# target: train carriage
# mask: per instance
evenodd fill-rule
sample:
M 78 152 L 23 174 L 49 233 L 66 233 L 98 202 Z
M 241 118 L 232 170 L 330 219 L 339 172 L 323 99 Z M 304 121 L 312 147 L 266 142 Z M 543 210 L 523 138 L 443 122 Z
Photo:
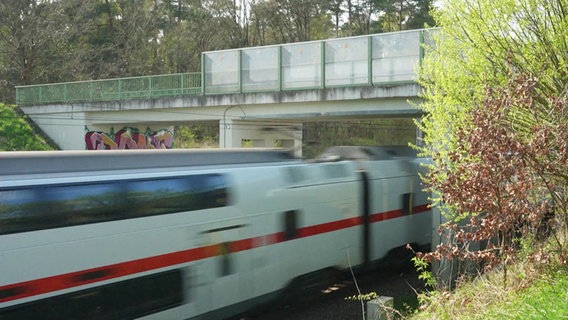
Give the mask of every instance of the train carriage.
M 431 213 L 417 175 L 420 160 L 404 148 L 340 148 L 323 155 L 318 161 L 304 162 L 293 158 L 284 150 L 186 150 L 78 152 L 21 152 L 0 154 L 0 319 L 42 318 L 47 319 L 78 318 L 107 319 L 141 318 L 152 319 L 219 319 L 237 314 L 276 297 L 293 284 L 308 285 L 324 272 L 371 264 L 382 258 L 392 249 L 410 243 L 427 244 L 431 237 Z

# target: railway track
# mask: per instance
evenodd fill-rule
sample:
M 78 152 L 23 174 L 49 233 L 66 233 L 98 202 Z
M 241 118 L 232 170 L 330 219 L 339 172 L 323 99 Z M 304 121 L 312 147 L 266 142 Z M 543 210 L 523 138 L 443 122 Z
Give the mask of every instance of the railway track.
M 412 269 L 403 270 L 377 270 L 356 276 L 356 282 L 349 278 L 345 278 L 331 284 L 326 288 L 322 288 L 320 292 L 301 297 L 291 304 L 285 304 L 277 302 L 259 310 L 230 320 L 359 320 L 363 319 L 363 310 L 366 304 L 348 298 L 359 294 L 357 286 L 362 294 L 374 292 L 379 295 L 395 297 L 396 305 L 401 301 L 410 301 L 415 300 L 416 294 L 424 290 L 423 282 L 418 279 L 418 274 Z

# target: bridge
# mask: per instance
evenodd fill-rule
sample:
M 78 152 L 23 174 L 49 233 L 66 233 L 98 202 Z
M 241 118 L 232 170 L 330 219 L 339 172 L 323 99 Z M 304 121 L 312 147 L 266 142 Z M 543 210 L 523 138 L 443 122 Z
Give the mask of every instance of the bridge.
M 277 145 L 301 149 L 301 122 L 344 119 L 362 119 L 382 117 L 420 117 L 420 112 L 412 105 L 419 101 L 420 88 L 415 81 L 417 68 L 424 56 L 424 44 L 430 44 L 432 28 L 408 31 L 277 45 L 206 52 L 201 55 L 201 72 L 22 86 L 16 87 L 16 100 L 21 109 L 62 149 L 168 148 L 172 146 L 174 125 L 185 125 L 194 121 L 219 121 L 220 147 L 240 147 L 246 140 L 255 146 L 266 147 Z

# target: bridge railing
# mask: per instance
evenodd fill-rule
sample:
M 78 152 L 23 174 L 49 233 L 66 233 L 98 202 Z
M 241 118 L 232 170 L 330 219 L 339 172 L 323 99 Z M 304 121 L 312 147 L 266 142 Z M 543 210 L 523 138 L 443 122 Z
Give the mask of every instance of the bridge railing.
M 175 74 L 96 80 L 62 83 L 22 86 L 16 87 L 16 101 L 18 105 L 35 105 L 57 103 L 88 102 L 109 101 L 137 99 L 146 99 L 170 96 L 197 95 L 202 93 L 201 78 L 200 72 Z
M 414 82 L 416 77 L 416 69 L 423 57 L 425 48 L 432 44 L 431 35 L 436 29 L 414 30 L 334 39 L 287 44 L 206 52 L 202 53 L 201 73 L 187 73 L 50 84 L 23 86 L 16 87 L 16 99 L 18 105 L 36 105 L 58 103 L 111 101 L 135 99 L 146 99 L 187 95 L 200 95 L 269 92 L 310 89 L 390 84 Z

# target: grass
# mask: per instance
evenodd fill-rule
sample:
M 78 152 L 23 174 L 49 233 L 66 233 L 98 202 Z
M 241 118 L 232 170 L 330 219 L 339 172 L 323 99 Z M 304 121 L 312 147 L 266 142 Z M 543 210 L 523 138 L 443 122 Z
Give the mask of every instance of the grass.
M 498 318 L 503 319 L 568 319 L 568 273 L 557 271 L 556 273 L 547 275 L 535 280 L 528 288 L 514 292 L 506 296 L 507 298 L 497 306 L 493 306 L 482 312 L 479 317 L 474 317 L 470 319 L 494 319 Z
M 475 281 L 461 283 L 454 292 L 435 292 L 427 298 L 422 310 L 407 318 L 412 320 L 431 319 L 460 319 L 464 320 L 489 319 L 568 319 L 568 269 L 565 265 L 558 262 L 543 266 L 539 266 L 527 261 L 522 261 L 508 267 L 506 279 L 502 269 L 479 276 Z
M 22 115 L 15 106 L 5 105 L 0 103 L 0 151 L 18 151 L 41 150 L 54 150 L 51 146 L 35 132 L 31 125 L 25 120 L 25 116 Z

